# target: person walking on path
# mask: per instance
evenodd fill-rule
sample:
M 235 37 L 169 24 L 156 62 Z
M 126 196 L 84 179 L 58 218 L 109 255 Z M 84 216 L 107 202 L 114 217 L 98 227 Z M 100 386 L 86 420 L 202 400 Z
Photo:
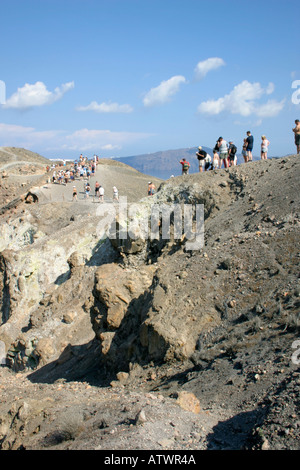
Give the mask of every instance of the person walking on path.
M 91 188 L 89 184 L 90 183 L 87 183 L 85 189 L 85 198 L 88 199 L 89 199 L 89 195 L 90 195 Z
M 297 118 L 295 121 L 296 126 L 293 129 L 294 135 L 296 148 L 297 150 L 297 154 L 300 154 L 300 122 Z
M 97 181 L 96 180 L 95 187 L 95 197 L 99 197 L 100 183 Z
M 71 200 L 75 201 L 79 200 L 77 198 L 77 191 L 76 186 L 73 186 L 73 199 Z
M 247 153 L 247 140 L 245 137 L 243 140 L 242 153 L 244 160 L 244 161 L 246 164 L 248 160 Z
M 103 202 L 104 200 L 104 189 L 100 184 L 99 193 L 99 198 L 100 202 Z

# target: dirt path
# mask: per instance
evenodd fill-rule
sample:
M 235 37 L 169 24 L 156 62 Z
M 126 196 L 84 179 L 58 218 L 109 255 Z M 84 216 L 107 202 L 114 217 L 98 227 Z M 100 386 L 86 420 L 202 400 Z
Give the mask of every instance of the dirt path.
M 129 202 L 135 202 L 147 196 L 148 181 L 152 178 L 147 175 L 142 174 L 131 168 L 126 166 L 99 164 L 95 173 L 89 180 L 91 188 L 90 196 L 87 198 L 85 192 L 85 187 L 88 181 L 87 178 L 76 178 L 75 182 L 61 183 L 48 183 L 34 190 L 38 194 L 40 203 L 67 202 L 73 203 L 73 186 L 76 186 L 78 196 L 77 203 L 93 204 L 100 203 L 99 199 L 95 197 L 95 184 L 97 180 L 104 189 L 104 202 L 113 202 L 113 187 L 116 186 L 119 192 L 119 196 L 126 196 Z M 160 183 L 160 179 L 154 178 L 154 184 L 158 187 Z M 52 172 L 47 176 L 52 180 Z

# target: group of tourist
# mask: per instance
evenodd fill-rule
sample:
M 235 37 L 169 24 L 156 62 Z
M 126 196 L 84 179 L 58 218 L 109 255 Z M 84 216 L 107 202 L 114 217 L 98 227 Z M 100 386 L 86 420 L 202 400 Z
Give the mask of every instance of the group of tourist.
M 64 184 L 66 185 L 73 182 L 72 201 L 78 201 L 78 193 L 75 181 L 78 180 L 83 182 L 83 189 L 84 199 L 89 199 L 92 192 L 92 190 L 90 179 L 95 176 L 99 157 L 95 155 L 90 162 L 87 157 L 83 157 L 81 154 L 78 160 L 71 164 L 70 168 L 61 169 L 61 167 L 53 166 L 52 183 L 60 184 Z M 96 180 L 94 188 L 94 198 L 97 198 L 100 202 L 104 202 L 104 187 Z M 115 185 L 113 188 L 113 201 L 119 201 L 118 190 Z
M 219 137 L 213 149 L 213 158 L 199 145 L 196 155 L 199 162 L 199 171 L 215 170 L 223 168 L 228 168 L 237 165 L 237 148 L 232 140 L 226 141 L 223 137 Z M 64 170 L 53 168 L 52 182 L 60 184 L 71 182 L 75 182 L 75 179 L 84 180 L 84 198 L 89 199 L 91 191 L 90 180 L 95 174 L 99 158 L 96 154 L 91 161 L 81 155 L 80 154 L 79 161 L 75 161 L 71 167 Z M 252 162 L 253 156 L 254 137 L 249 130 L 247 136 L 243 139 L 242 150 L 242 154 L 245 163 Z M 294 134 L 294 139 L 298 155 L 300 152 L 300 121 L 296 118 L 295 126 L 292 130 Z M 261 159 L 266 161 L 270 142 L 266 136 L 262 134 L 261 139 Z M 101 203 L 104 199 L 104 189 L 96 180 L 95 187 L 95 196 Z M 184 175 L 189 173 L 190 164 L 184 157 L 179 161 L 182 166 L 182 174 Z M 152 182 L 148 182 L 148 196 L 152 196 L 155 191 L 155 187 Z M 113 190 L 113 201 L 119 201 L 118 190 L 114 185 Z M 75 185 L 73 187 L 73 201 L 77 201 L 77 189 Z
M 52 183 L 65 184 L 69 182 L 74 182 L 76 178 L 82 180 L 86 179 L 89 181 L 91 177 L 95 175 L 96 169 L 96 161 L 88 162 L 85 158 L 85 160 L 79 162 L 75 161 L 70 168 L 63 169 L 59 169 L 54 168 L 52 176 Z
M 232 140 L 227 141 L 220 136 L 213 149 L 213 158 L 199 145 L 196 155 L 199 162 L 199 171 L 201 172 L 209 170 L 221 169 L 223 164 L 225 169 L 226 168 L 237 165 L 237 148 Z M 252 162 L 253 158 L 252 151 L 253 153 L 254 138 L 250 131 L 248 131 L 246 136 L 243 141 L 242 148 L 242 154 L 245 163 Z M 270 142 L 265 135 L 261 135 L 261 159 L 266 161 Z M 300 151 L 300 122 L 298 119 L 294 121 L 296 126 L 292 129 L 294 135 L 296 148 L 299 155 Z M 188 174 L 190 166 L 190 163 L 184 158 L 179 162 L 182 166 L 182 174 Z
M 201 172 L 209 170 L 215 170 L 223 168 L 221 167 L 228 168 L 237 165 L 237 147 L 232 140 L 226 141 L 223 137 L 219 137 L 213 149 L 213 158 L 199 145 L 196 155 L 199 162 L 199 171 Z M 247 136 L 243 141 L 242 153 L 245 163 L 252 161 L 253 157 L 252 153 L 254 142 L 254 138 L 250 131 L 248 131 Z M 270 142 L 264 134 L 261 138 L 261 159 L 267 159 L 267 153 Z M 182 174 L 187 174 L 189 171 L 190 163 L 183 158 L 180 162 L 182 166 Z

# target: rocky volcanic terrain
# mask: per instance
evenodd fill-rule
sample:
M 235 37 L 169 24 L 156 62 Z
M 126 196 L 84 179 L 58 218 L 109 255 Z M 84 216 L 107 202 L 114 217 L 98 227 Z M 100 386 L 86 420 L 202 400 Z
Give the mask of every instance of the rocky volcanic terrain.
M 299 155 L 244 164 L 232 168 L 154 182 L 158 190 L 152 198 L 146 197 L 148 177 L 119 162 L 101 160 L 92 184 L 98 179 L 105 188 L 105 205 L 92 198 L 85 200 L 81 190 L 78 202 L 72 202 L 71 185 L 61 186 L 47 183 L 47 176 L 42 169 L 29 177 L 2 167 L 0 215 L 0 342 L 3 364 L 0 368 L 0 449 L 5 450 L 162 450 L 166 451 L 229 450 L 298 450 L 300 441 L 299 397 L 300 325 L 299 230 L 300 226 Z M 146 237 L 141 228 L 156 205 L 183 206 L 204 204 L 204 246 L 200 249 L 189 250 L 189 237 L 185 230 L 175 238 L 173 225 L 168 239 Z M 121 204 L 112 201 L 112 187 L 115 183 L 121 196 L 127 196 L 131 212 L 121 213 Z M 110 207 L 116 215 L 116 227 L 112 226 L 106 211 Z M 124 241 L 121 235 L 126 227 L 131 227 L 131 237 Z M 27 154 L 26 165 L 33 164 Z M 83 182 L 76 182 L 80 190 Z

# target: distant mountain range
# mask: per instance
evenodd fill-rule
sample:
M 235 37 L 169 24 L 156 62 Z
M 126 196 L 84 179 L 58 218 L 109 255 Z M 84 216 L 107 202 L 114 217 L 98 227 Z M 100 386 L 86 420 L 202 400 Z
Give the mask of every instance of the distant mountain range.
M 188 148 L 160 151 L 154 153 L 141 155 L 124 157 L 114 159 L 131 166 L 141 172 L 158 178 L 167 179 L 172 176 L 177 176 L 181 175 L 181 167 L 180 161 L 183 157 L 191 164 L 190 173 L 194 173 L 199 172 L 199 166 L 196 154 L 198 147 L 191 147 L 193 148 Z M 205 147 L 202 148 L 212 156 L 213 152 L 211 148 Z
M 185 158 L 190 164 L 190 173 L 199 173 L 199 166 L 196 154 L 198 147 L 192 147 L 190 148 L 176 149 L 172 150 L 160 151 L 154 153 L 132 156 L 115 158 L 113 159 L 124 163 L 145 174 L 151 175 L 163 179 L 167 179 L 172 176 L 177 176 L 181 175 L 181 168 L 180 159 Z M 201 147 L 207 152 L 213 157 L 213 149 L 208 147 Z M 242 155 L 237 153 L 238 164 L 244 162 Z M 261 157 L 255 157 L 252 159 L 257 160 Z

